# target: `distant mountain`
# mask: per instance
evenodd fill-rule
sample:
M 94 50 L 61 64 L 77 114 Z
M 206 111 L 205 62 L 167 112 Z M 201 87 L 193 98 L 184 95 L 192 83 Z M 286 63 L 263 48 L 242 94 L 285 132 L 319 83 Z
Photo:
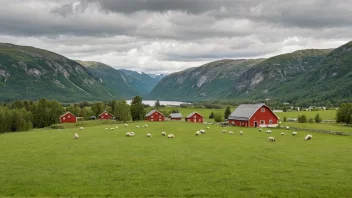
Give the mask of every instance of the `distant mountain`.
M 302 97 L 306 90 L 308 90 L 306 86 L 307 84 L 306 79 L 308 73 L 319 67 L 318 63 L 326 57 L 332 50 L 328 49 L 321 50 L 317 49 L 310 49 L 306 50 L 301 50 L 291 53 L 276 56 L 268 59 L 258 64 L 244 72 L 233 84 L 232 90 L 226 90 L 230 94 L 229 98 L 236 98 L 259 99 L 263 100 L 266 99 L 276 99 L 281 98 L 294 99 L 298 97 Z
M 151 90 L 155 87 L 158 82 L 166 76 L 165 74 L 149 74 L 142 72 L 138 72 L 130 70 L 120 69 L 119 71 L 123 72 L 127 77 L 129 80 L 131 86 L 140 93 L 141 96 L 145 96 L 149 94 Z
M 202 100 L 211 100 L 220 98 L 229 94 L 224 92 L 224 90 L 229 90 L 233 86 L 233 82 L 244 72 L 255 65 L 263 61 L 265 59 L 256 59 L 254 60 L 224 60 L 216 61 L 197 67 L 187 69 L 183 71 L 171 74 L 163 78 L 150 93 L 148 97 L 153 99 L 166 100 L 185 100 L 189 101 Z
M 91 61 L 76 61 L 78 62 L 85 67 L 86 67 L 89 72 L 93 75 L 110 90 L 117 93 L 121 94 L 124 98 L 128 99 L 132 99 L 133 96 L 140 95 L 145 95 L 144 93 L 139 90 L 139 87 L 135 87 L 135 79 L 132 79 L 127 75 L 123 72 L 115 69 L 110 66 L 103 63 Z
M 121 94 L 110 89 L 87 69 L 78 63 L 65 57 L 55 53 L 37 48 L 17 45 L 0 43 L 0 101 L 23 99 L 37 99 L 42 98 L 55 99 L 64 102 L 68 102 L 84 100 L 103 100 L 113 98 L 124 98 Z

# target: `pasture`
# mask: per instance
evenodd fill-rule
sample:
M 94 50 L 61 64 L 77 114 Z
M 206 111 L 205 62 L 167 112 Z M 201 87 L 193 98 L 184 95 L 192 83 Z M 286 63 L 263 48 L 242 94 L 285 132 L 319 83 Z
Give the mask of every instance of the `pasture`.
M 139 122 L 130 124 L 126 128 L 120 123 L 118 129 L 111 130 L 115 125 L 92 125 L 81 130 L 77 128 L 61 129 L 43 129 L 20 133 L 11 133 L 0 135 L 0 196 L 15 196 L 66 197 L 70 196 L 79 197 L 352 197 L 352 160 L 351 155 L 352 137 L 313 133 L 313 140 L 304 141 L 305 132 L 298 132 L 298 136 L 292 136 L 289 130 L 272 129 L 272 134 L 266 134 L 264 128 L 261 133 L 256 129 L 211 125 L 205 134 L 195 137 L 195 132 L 200 129 L 206 129 L 207 125 L 174 121 L 159 123 Z M 160 135 L 162 131 L 175 134 L 175 139 L 170 139 Z M 135 131 L 135 137 L 125 137 L 127 131 Z M 222 133 L 222 129 L 232 130 L 235 134 Z M 276 142 L 268 142 L 268 136 L 276 137 Z M 78 133 L 81 138 L 77 140 L 73 139 L 74 133 Z M 152 134 L 151 138 L 145 137 L 148 132 Z M 147 124 L 147 128 L 135 128 Z M 238 135 L 241 129 L 245 135 Z M 284 131 L 287 135 L 279 136 Z

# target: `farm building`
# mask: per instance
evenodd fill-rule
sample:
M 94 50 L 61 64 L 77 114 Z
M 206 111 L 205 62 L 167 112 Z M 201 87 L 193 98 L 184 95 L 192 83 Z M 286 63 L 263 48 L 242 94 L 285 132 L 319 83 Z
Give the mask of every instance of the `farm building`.
M 77 117 L 70 112 L 65 113 L 64 115 L 60 116 L 60 123 L 76 123 L 77 121 Z
M 172 120 L 181 120 L 182 118 L 182 114 L 180 113 L 171 113 L 169 117 L 171 121 Z
M 109 120 L 114 118 L 114 116 L 106 111 L 105 111 L 98 116 L 100 118 L 98 119 L 105 120 Z
M 279 119 L 277 115 L 267 106 L 263 103 L 259 104 L 243 104 L 237 107 L 235 111 L 229 116 L 228 121 L 229 125 L 243 126 L 248 127 L 274 127 L 278 125 L 278 121 Z
M 152 121 L 163 121 L 165 120 L 165 116 L 163 114 L 156 110 L 153 110 L 151 111 L 145 115 L 145 120 Z
M 204 117 L 200 114 L 196 112 L 192 112 L 192 113 L 188 115 L 185 119 L 185 121 L 192 122 L 198 122 L 203 123 L 203 119 Z

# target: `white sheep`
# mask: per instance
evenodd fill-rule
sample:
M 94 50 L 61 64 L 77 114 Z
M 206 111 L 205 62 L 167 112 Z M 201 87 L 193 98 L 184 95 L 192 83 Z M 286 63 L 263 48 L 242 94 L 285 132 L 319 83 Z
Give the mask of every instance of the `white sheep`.
M 259 128 L 259 132 L 263 131 L 261 130 L 263 129 Z
M 227 132 L 231 135 L 233 135 L 235 133 L 231 131 Z
M 136 127 L 137 128 L 139 128 L 138 124 Z
M 143 129 L 145 126 L 142 126 Z
M 200 131 L 196 131 L 196 135 L 200 135 L 201 134 Z
M 79 136 L 76 132 L 74 135 L 74 139 L 79 139 Z
M 243 131 L 240 131 L 240 135 L 243 135 Z
M 148 127 L 148 125 L 146 124 L 143 126 Z
M 202 129 L 199 131 L 203 134 L 207 133 L 206 132 L 206 131 Z
M 162 132 L 161 134 L 162 136 L 166 136 L 166 132 Z
M 270 142 L 274 142 L 275 140 L 275 138 L 273 137 L 268 137 L 268 139 Z
M 133 137 L 134 135 L 134 133 L 132 132 L 127 132 L 126 135 L 128 137 Z
M 311 140 L 312 139 L 312 135 L 311 134 L 307 134 L 309 135 L 305 136 L 304 140 L 306 141 L 307 140 Z
M 228 131 L 226 130 L 222 130 L 223 133 L 226 133 Z
M 205 127 L 208 129 L 210 129 L 210 127 Z
M 270 130 L 266 130 L 266 133 L 270 133 L 271 135 L 272 131 Z
M 129 126 L 127 125 L 129 124 L 125 124 L 125 127 Z
M 130 132 L 131 135 L 134 136 L 134 132 Z
M 80 126 L 80 130 L 83 130 L 85 128 L 81 127 Z
M 151 137 L 153 136 L 149 133 L 147 133 L 147 137 Z
M 283 132 L 281 132 L 281 135 L 284 136 L 286 134 Z
M 118 127 L 119 126 L 116 126 L 116 130 Z
M 116 128 L 111 128 L 111 130 L 114 130 Z
M 104 129 L 108 130 L 108 128 L 106 128 Z
M 286 126 L 286 129 L 289 129 L 289 126 Z
M 293 136 L 297 135 L 297 132 L 292 132 L 292 136 Z
M 175 137 L 174 134 L 170 134 L 169 133 L 168 138 L 174 138 Z

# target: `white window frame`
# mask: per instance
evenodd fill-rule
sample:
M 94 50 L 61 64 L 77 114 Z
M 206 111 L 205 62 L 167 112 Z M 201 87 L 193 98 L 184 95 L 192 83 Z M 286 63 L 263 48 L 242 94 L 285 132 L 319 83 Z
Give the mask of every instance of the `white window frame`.
M 269 121 L 269 124 L 273 124 L 273 120 L 271 118 Z
M 265 112 L 265 108 L 263 106 L 261 109 L 261 112 Z

